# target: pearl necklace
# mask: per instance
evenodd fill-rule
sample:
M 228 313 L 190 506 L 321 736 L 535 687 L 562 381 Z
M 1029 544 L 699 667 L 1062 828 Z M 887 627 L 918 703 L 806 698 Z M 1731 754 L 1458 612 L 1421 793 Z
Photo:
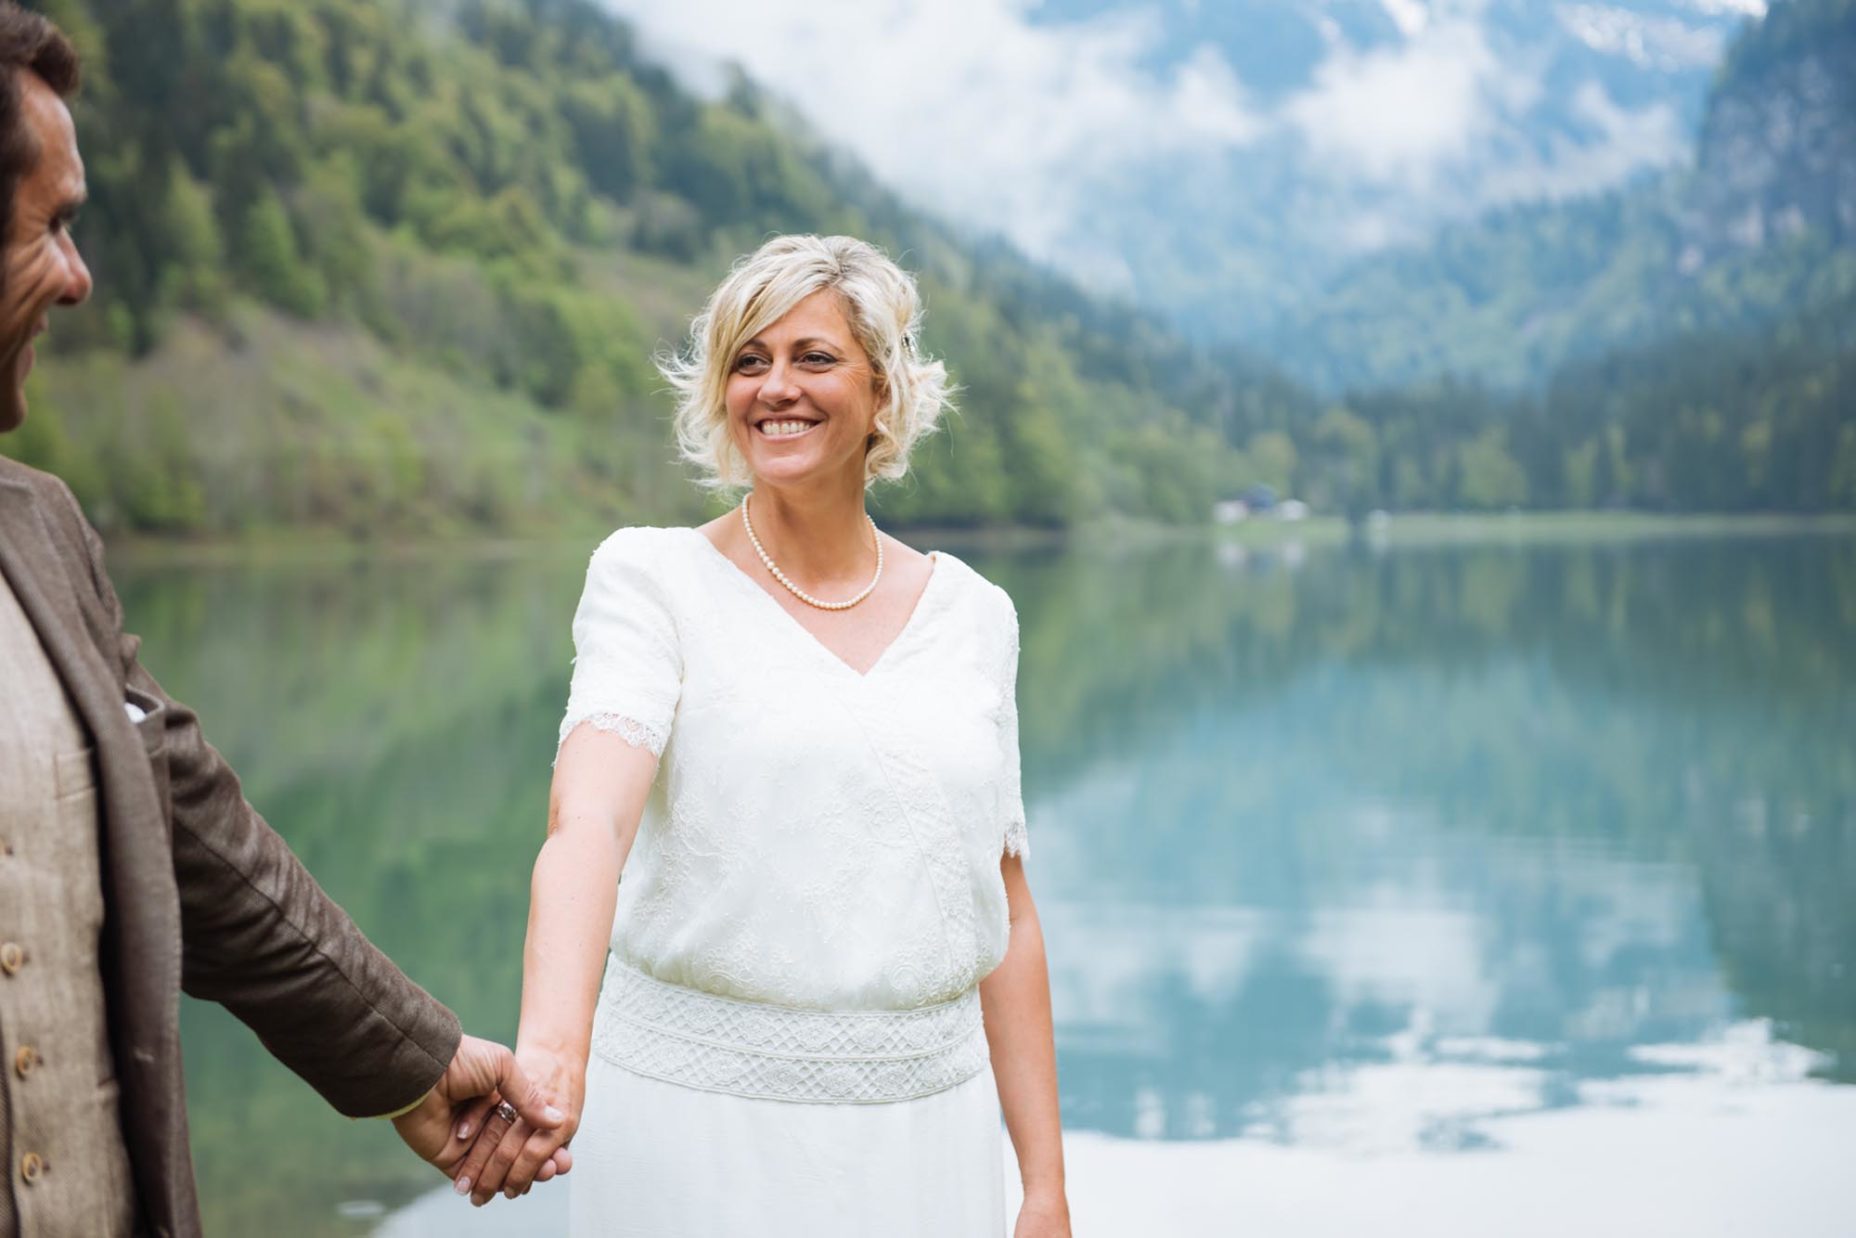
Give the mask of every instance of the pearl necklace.
M 830 602 L 816 598 L 799 588 L 777 565 L 764 548 L 755 533 L 749 514 L 749 495 L 744 494 L 740 510 L 747 536 L 765 566 L 776 580 L 802 601 L 816 608 L 827 610 L 845 610 L 865 600 L 876 588 L 883 571 L 883 550 L 880 536 L 873 520 L 866 511 L 865 516 L 872 530 L 877 559 L 875 573 L 867 586 L 849 600 Z

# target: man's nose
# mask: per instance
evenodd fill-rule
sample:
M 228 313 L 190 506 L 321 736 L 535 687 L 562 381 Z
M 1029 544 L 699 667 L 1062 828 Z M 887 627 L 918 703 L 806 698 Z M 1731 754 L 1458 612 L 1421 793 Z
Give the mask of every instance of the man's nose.
M 59 304 L 69 306 L 81 305 L 92 292 L 93 281 L 87 266 L 73 240 L 67 234 L 62 243 L 65 249 L 66 277 L 58 299 Z

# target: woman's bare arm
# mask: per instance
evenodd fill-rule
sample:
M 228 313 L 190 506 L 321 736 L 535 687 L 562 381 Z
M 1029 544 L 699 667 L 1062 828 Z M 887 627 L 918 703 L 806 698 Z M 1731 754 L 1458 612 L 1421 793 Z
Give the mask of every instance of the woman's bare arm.
M 486 1202 L 497 1192 L 523 1194 L 555 1149 L 571 1138 L 579 1123 L 595 1007 L 608 949 L 619 876 L 634 839 L 659 763 L 652 753 L 583 722 L 560 747 L 550 794 L 548 830 L 533 869 L 516 1055 L 530 1075 L 569 1116 L 555 1131 L 536 1132 L 519 1120 L 490 1146 L 482 1139 L 457 1172 L 476 1204 Z
M 1003 1115 L 1019 1162 L 1027 1212 L 1037 1209 L 1051 1224 L 1040 1232 L 1067 1232 L 1068 1224 L 1048 969 L 1041 929 L 1020 856 L 1006 856 L 1001 863 L 1009 904 L 1010 938 L 1004 960 L 980 983 L 983 1016 Z

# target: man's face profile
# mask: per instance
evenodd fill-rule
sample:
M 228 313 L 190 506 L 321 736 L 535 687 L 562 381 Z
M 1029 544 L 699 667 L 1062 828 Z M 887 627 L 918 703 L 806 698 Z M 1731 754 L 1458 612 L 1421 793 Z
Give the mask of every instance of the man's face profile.
M 55 305 L 79 305 L 89 294 L 92 280 L 72 237 L 71 226 L 86 197 L 85 176 L 70 112 L 62 99 L 36 74 L 22 69 L 17 76 L 21 97 L 20 122 L 36 155 L 17 183 L 0 284 L 0 433 L 17 428 L 26 416 L 24 385 L 35 358 L 33 339 L 47 327 L 48 311 Z

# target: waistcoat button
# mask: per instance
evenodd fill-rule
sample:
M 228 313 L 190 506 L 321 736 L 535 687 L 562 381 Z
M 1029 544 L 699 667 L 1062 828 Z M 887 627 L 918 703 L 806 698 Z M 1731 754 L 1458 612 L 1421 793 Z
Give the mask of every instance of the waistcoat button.
M 34 1067 L 40 1064 L 41 1060 L 32 1046 L 24 1046 L 17 1051 L 14 1064 L 16 1072 L 22 1079 L 28 1076 Z
M 14 942 L 7 942 L 0 945 L 0 969 L 8 975 L 16 974 L 25 962 L 25 951 L 20 945 Z
M 28 1185 L 35 1183 L 42 1175 L 47 1167 L 42 1157 L 36 1153 L 27 1153 L 21 1158 L 19 1170 L 22 1180 Z

